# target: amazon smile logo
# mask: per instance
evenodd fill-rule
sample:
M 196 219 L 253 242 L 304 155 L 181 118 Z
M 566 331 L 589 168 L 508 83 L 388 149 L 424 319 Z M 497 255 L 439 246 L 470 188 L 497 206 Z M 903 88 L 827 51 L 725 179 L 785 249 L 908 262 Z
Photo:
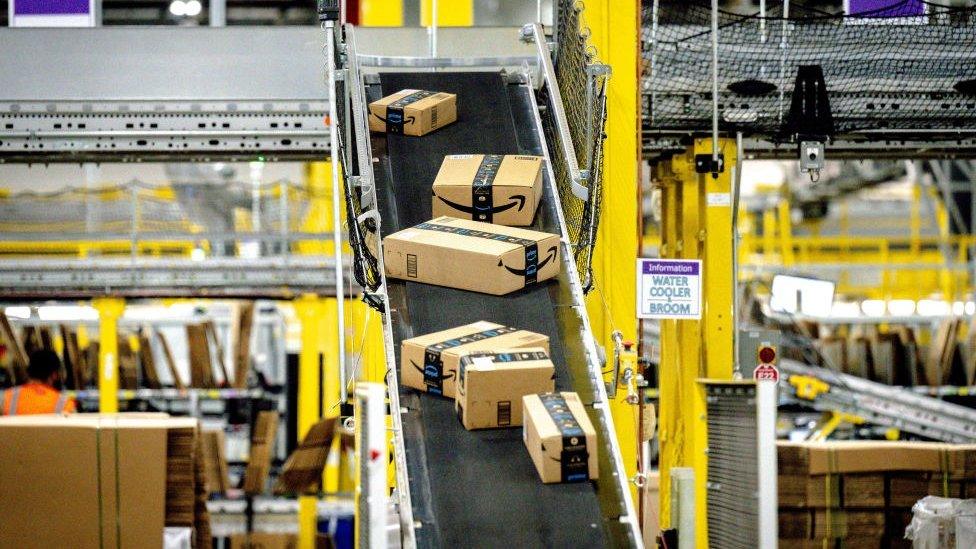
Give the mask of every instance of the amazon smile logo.
M 527 265 L 527 269 L 515 269 L 505 265 L 500 259 L 498 265 L 498 266 L 502 266 L 511 273 L 517 276 L 534 276 L 538 271 L 542 269 L 551 261 L 555 260 L 557 252 L 557 246 L 553 246 L 549 248 L 546 258 L 541 262 L 536 265 Z M 530 262 L 532 258 L 527 255 L 526 260 Z
M 374 113 L 370 112 L 370 114 L 387 124 L 392 124 L 397 125 L 401 124 L 406 125 L 413 124 L 416 119 L 414 116 L 403 117 L 403 115 L 398 113 L 388 113 L 388 117 L 384 118 Z
M 438 376 L 428 375 L 424 368 L 415 363 L 412 359 L 410 362 L 413 367 L 419 372 L 428 380 L 438 381 L 442 381 L 454 378 L 455 373 L 453 370 L 445 374 L 441 374 Z
M 470 215 L 489 213 L 495 214 L 503 212 L 517 206 L 517 211 L 522 211 L 526 202 L 526 197 L 523 195 L 512 195 L 512 201 L 503 205 L 495 207 L 479 207 L 474 205 L 470 206 L 466 206 L 446 199 L 434 193 L 434 196 L 452 208 Z

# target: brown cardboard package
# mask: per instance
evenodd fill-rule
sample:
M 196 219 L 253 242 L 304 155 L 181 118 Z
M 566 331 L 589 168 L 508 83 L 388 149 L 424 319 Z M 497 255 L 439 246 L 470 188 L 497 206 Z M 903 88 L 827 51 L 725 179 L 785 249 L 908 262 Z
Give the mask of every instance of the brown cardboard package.
M 433 185 L 433 217 L 448 216 L 509 226 L 531 226 L 542 195 L 542 156 L 465 154 L 445 156 Z
M 598 459 L 595 430 L 578 395 L 570 391 L 537 395 L 526 395 L 523 399 L 523 440 L 543 483 L 578 482 L 598 478 Z
M 503 295 L 557 275 L 560 271 L 558 235 L 517 228 L 446 217 L 439 217 L 430 221 L 388 236 L 384 240 L 384 256 L 387 275 L 394 278 L 498 295 Z
M 406 386 L 451 398 L 455 397 L 455 381 L 461 356 L 472 351 L 489 351 L 495 349 L 515 349 L 529 347 L 541 347 L 548 353 L 549 345 L 547 336 L 486 321 L 480 322 L 404 340 L 401 345 L 401 383 Z
M 539 346 L 519 349 L 505 349 L 494 351 L 474 351 L 460 357 L 457 377 L 455 407 L 463 426 L 468 430 L 520 426 L 522 422 L 522 397 L 531 394 L 554 392 L 554 367 L 546 350 Z
M 68 418 L 51 415 L 0 417 L 0 483 L 0 547 L 59 547 L 68 544 L 77 548 L 118 546 L 125 547 L 161 546 L 167 500 L 167 435 L 170 429 L 196 429 L 197 420 L 146 416 L 107 416 L 77 414 Z
M 405 89 L 369 104 L 369 131 L 416 136 L 421 136 L 456 121 L 456 94 L 411 89 Z

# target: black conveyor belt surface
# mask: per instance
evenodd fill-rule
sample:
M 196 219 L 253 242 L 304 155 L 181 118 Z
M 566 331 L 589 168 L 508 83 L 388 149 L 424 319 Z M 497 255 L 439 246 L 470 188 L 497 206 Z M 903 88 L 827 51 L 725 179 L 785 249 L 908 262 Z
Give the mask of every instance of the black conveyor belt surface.
M 402 405 L 410 410 L 403 418 L 415 519 L 423 524 L 416 532 L 420 547 L 600 547 L 607 543 L 595 487 L 592 483 L 542 485 L 521 439 L 522 429 L 465 431 L 456 417 L 452 401 L 401 387 Z M 431 185 L 444 155 L 469 153 L 540 154 L 539 144 L 526 113 L 524 88 L 506 83 L 500 73 L 381 73 L 381 90 L 370 86 L 370 100 L 408 88 L 458 93 L 458 122 L 423 137 L 373 135 L 374 153 L 380 160 L 376 171 L 384 234 L 431 219 Z M 398 361 L 401 339 L 484 320 L 535 331 L 549 335 L 558 389 L 570 390 L 573 384 L 564 360 L 566 345 L 581 345 L 578 339 L 564 342 L 556 323 L 551 280 L 506 296 L 494 296 L 421 284 L 390 281 Z M 558 230 L 541 207 L 536 226 L 551 232 Z

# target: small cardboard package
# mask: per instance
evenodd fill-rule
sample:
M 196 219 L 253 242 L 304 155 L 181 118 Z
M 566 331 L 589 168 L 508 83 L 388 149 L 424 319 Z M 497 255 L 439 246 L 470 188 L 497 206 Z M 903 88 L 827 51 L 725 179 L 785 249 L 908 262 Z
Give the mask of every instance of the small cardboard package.
M 577 393 L 569 392 L 552 393 L 527 395 L 523 397 L 523 440 L 543 483 L 579 482 L 598 478 L 598 462 L 596 432 Z
M 446 217 L 440 217 L 388 236 L 384 240 L 384 255 L 386 272 L 389 277 L 497 295 L 503 295 L 556 276 L 560 271 L 558 235 L 517 228 Z
M 370 131 L 415 136 L 421 136 L 454 122 L 456 118 L 456 94 L 410 89 L 405 89 L 369 104 L 369 115 L 368 119 Z
M 542 156 L 465 154 L 445 156 L 433 185 L 433 217 L 442 215 L 510 226 L 531 226 L 542 195 Z
M 552 392 L 554 388 L 554 366 L 544 348 L 537 347 L 494 351 L 473 351 L 460 357 L 457 377 L 455 407 L 463 426 L 468 430 L 520 426 L 522 422 L 522 397 L 529 394 Z
M 401 346 L 401 383 L 406 386 L 451 398 L 455 397 L 455 381 L 461 356 L 473 351 L 538 347 L 548 352 L 549 345 L 547 336 L 486 321 L 480 322 L 404 340 Z

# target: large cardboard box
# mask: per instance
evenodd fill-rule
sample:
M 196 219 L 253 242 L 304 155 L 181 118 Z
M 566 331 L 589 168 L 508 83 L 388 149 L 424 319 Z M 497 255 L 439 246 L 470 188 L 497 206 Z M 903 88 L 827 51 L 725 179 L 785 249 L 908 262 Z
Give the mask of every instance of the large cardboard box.
M 521 426 L 522 422 L 522 397 L 531 394 L 554 392 L 554 367 L 546 350 L 540 346 L 520 349 L 509 349 L 494 351 L 473 351 L 460 357 L 457 379 L 455 405 L 458 417 L 467 430 Z
M 454 122 L 457 116 L 456 94 L 410 89 L 405 89 L 369 104 L 369 131 L 416 136 L 421 136 Z
M 572 391 L 523 396 L 523 440 L 541 479 L 545 483 L 579 482 L 598 478 L 598 456 L 595 430 L 578 395 Z
M 433 185 L 433 217 L 448 216 L 510 226 L 531 226 L 543 192 L 542 179 L 543 157 L 522 155 L 500 155 L 465 154 L 445 156 Z
M 461 356 L 473 351 L 489 351 L 497 349 L 518 349 L 528 347 L 541 347 L 548 353 L 550 340 L 545 335 L 485 321 L 480 322 L 404 340 L 401 345 L 401 383 L 406 386 L 451 398 L 456 397 L 455 383 Z
M 384 240 L 384 256 L 387 275 L 394 278 L 498 295 L 503 295 L 556 276 L 560 270 L 558 235 L 523 229 L 448 217 L 439 217 L 432 220 L 388 236 Z
M 196 420 L 137 415 L 132 417 L 77 414 L 71 416 L 20 416 L 0 418 L 0 526 L 0 547 L 59 547 L 68 544 L 74 548 L 122 547 L 157 547 L 162 545 L 167 499 L 167 435 L 171 429 L 196 428 Z

